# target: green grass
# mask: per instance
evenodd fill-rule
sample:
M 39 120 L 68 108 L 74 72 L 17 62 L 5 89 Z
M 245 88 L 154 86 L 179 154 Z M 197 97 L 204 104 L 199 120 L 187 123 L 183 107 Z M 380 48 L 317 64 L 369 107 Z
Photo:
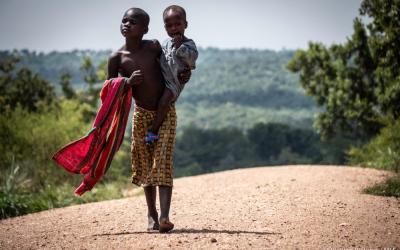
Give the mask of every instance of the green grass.
M 387 196 L 400 197 L 400 174 L 398 174 L 381 183 L 374 185 L 376 186 L 369 187 L 363 190 L 365 194 L 369 194 L 383 196 Z

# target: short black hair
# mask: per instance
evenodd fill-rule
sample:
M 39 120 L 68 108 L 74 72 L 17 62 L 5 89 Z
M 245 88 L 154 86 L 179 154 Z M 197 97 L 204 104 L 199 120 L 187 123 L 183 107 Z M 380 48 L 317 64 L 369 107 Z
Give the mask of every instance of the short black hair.
M 150 21 L 150 17 L 149 16 L 143 9 L 137 8 L 129 8 L 129 9 L 125 11 L 125 15 L 128 11 L 132 10 L 135 16 L 139 17 L 144 23 L 145 26 L 148 26 Z
M 186 12 L 184 8 L 180 6 L 176 5 L 173 5 L 169 6 L 164 10 L 163 15 L 163 20 L 165 16 L 168 11 L 170 10 L 178 12 L 181 17 L 186 21 Z

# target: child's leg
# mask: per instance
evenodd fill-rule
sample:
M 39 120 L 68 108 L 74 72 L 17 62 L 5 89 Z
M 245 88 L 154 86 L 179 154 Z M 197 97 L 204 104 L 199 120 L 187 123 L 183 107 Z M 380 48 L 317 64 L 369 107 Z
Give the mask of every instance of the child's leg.
M 149 130 L 149 131 L 154 133 L 157 134 L 167 114 L 172 101 L 174 97 L 173 93 L 167 88 L 166 87 L 161 98 L 158 104 L 156 116 Z
M 152 229 L 157 230 L 159 229 L 158 215 L 156 207 L 156 186 L 146 186 L 145 188 L 144 186 L 144 191 L 148 208 L 148 217 L 149 221 L 148 224 L 148 229 Z
M 169 221 L 169 213 L 172 195 L 172 187 L 168 186 L 159 186 L 159 190 L 160 208 L 161 212 L 160 219 L 160 232 L 167 232 L 173 229 L 174 225 L 174 224 Z
M 160 218 L 164 218 L 169 219 L 169 213 L 171 201 L 172 193 L 172 187 L 166 186 L 159 186 L 159 191 L 160 207 L 161 213 Z

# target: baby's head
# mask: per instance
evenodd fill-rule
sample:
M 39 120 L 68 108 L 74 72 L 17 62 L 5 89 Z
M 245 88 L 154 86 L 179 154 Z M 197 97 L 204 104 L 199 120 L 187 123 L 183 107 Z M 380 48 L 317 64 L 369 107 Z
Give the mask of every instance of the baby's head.
M 186 14 L 185 10 L 181 7 L 177 5 L 171 5 L 164 10 L 163 14 L 163 18 L 165 26 L 165 28 L 168 34 L 171 38 L 173 38 L 177 36 L 183 36 L 184 32 L 187 27 Z
M 129 8 L 124 14 L 120 27 L 121 32 L 125 37 L 130 36 L 142 36 L 148 32 L 148 27 L 150 19 L 149 15 L 143 10 L 139 8 Z

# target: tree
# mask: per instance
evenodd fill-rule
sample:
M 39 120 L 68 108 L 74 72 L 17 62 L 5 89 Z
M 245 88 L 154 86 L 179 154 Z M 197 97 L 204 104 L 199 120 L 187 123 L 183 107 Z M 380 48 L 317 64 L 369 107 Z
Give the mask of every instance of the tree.
M 292 59 L 287 65 L 287 69 L 300 74 L 300 83 L 309 95 L 313 96 L 317 104 L 324 107 L 324 111 L 319 114 L 314 124 L 317 130 L 324 138 L 331 137 L 339 132 L 345 132 L 367 137 L 376 135 L 383 126 L 380 122 L 385 116 L 393 120 L 399 119 L 400 113 L 400 15 L 400 1 L 364 0 L 360 8 L 360 15 L 370 17 L 372 22 L 365 26 L 360 18 L 355 18 L 353 26 L 354 32 L 346 43 L 332 46 L 328 48 L 322 44 L 310 42 L 308 51 L 298 50 Z
M 88 103 L 94 108 L 98 107 L 97 106 L 98 96 L 100 89 L 101 88 L 96 88 L 95 85 L 98 81 L 95 69 L 93 65 L 92 61 L 90 57 L 86 56 L 86 58 L 85 56 L 81 65 L 81 70 L 85 73 L 84 80 L 88 85 L 88 88 L 85 94 L 86 96 L 85 98 L 87 103 Z
M 84 113 L 84 121 L 87 122 L 91 121 L 96 116 L 96 112 L 98 107 L 99 99 L 99 95 L 101 88 L 100 82 L 105 80 L 106 76 L 107 61 L 105 60 L 101 61 L 96 69 L 93 64 L 92 60 L 89 56 L 85 56 L 82 63 L 80 68 L 84 73 L 84 81 L 89 85 L 87 89 L 79 94 L 79 98 L 81 102 L 89 104 L 89 109 L 86 109 Z
M 288 145 L 288 136 L 290 129 L 288 125 L 276 123 L 270 123 L 266 124 L 260 123 L 248 130 L 248 138 L 255 146 L 256 153 L 258 154 L 261 159 L 267 160 L 279 154 L 284 147 Z
M 86 90 L 84 94 L 85 96 L 86 102 L 90 104 L 93 108 L 97 108 L 98 98 L 99 100 L 100 87 L 95 85 L 106 79 L 106 73 L 107 61 L 105 60 L 101 61 L 96 69 L 94 65 L 93 66 L 92 60 L 89 56 L 85 56 L 81 65 L 81 70 L 83 71 L 85 75 L 84 77 L 84 81 L 89 85 L 87 91 Z
M 14 110 L 19 104 L 23 108 L 29 111 L 37 111 L 38 107 L 41 103 L 48 105 L 54 101 L 56 97 L 53 87 L 50 83 L 37 74 L 26 68 L 20 68 L 17 72 L 15 69 L 20 58 L 12 57 L 4 61 L 0 62 L 0 112 L 4 112 L 8 110 Z
M 60 76 L 60 84 L 62 88 L 63 93 L 66 99 L 71 99 L 76 97 L 76 95 L 75 90 L 71 86 L 70 82 L 71 78 L 71 75 L 68 73 L 62 73 Z

